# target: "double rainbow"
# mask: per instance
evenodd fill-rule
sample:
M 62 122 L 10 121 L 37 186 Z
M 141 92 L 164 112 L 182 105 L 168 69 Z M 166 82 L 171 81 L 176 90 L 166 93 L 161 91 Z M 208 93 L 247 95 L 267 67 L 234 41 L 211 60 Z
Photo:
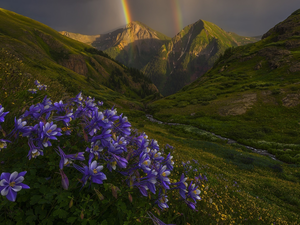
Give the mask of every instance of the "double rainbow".
M 171 4 L 171 6 L 173 13 L 175 25 L 175 29 L 177 33 L 183 29 L 182 17 L 182 13 L 181 12 L 179 0 L 170 0 Z M 132 20 L 132 16 L 130 12 L 130 9 L 128 1 L 130 0 L 121 0 L 124 14 L 126 22 L 126 24 L 130 23 Z

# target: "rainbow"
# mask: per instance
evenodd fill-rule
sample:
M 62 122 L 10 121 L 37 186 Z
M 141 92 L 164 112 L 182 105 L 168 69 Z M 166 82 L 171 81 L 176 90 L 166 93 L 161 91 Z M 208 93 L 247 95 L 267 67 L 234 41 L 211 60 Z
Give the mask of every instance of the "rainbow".
M 126 24 L 130 23 L 132 21 L 129 8 L 129 4 L 128 4 L 127 0 L 121 0 L 123 9 L 126 22 Z
M 133 21 L 132 20 L 130 12 L 129 3 L 128 5 L 128 0 L 121 0 L 124 14 L 126 22 L 126 24 L 128 24 Z M 130 29 L 129 32 L 130 32 L 129 36 L 130 34 L 130 43 L 132 44 L 129 44 L 129 57 L 130 57 L 132 61 L 134 57 L 133 50 L 134 52 L 134 39 L 133 34 Z
M 174 15 L 175 27 L 176 33 L 177 33 L 183 29 L 182 16 L 181 10 L 180 7 L 179 0 L 172 0 L 171 3 L 172 1 L 172 6 L 173 10 L 172 10 Z

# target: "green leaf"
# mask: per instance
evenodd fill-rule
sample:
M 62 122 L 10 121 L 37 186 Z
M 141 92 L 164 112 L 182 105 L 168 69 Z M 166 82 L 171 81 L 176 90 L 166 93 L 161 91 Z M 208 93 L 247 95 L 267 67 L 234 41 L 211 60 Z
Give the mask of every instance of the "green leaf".
M 95 220 L 89 220 L 89 224 L 92 225 L 96 225 L 97 223 L 97 221 Z
M 34 205 L 38 203 L 39 203 L 39 202 L 42 197 L 41 195 L 35 195 L 31 197 L 30 201 L 30 205 Z
M 105 220 L 103 221 L 102 222 L 100 225 L 108 225 L 107 221 Z
M 35 224 L 34 221 L 36 220 L 36 216 L 35 215 L 31 215 L 26 218 L 26 222 L 29 224 Z
M 57 216 L 62 219 L 62 218 L 66 218 L 68 213 L 68 212 L 64 210 L 59 208 L 60 209 L 55 209 L 57 210 L 53 211 L 53 216 Z
M 67 219 L 67 223 L 74 223 L 76 221 L 77 217 L 70 217 Z
M 48 225 L 53 225 L 53 218 L 48 218 L 44 220 L 43 223 L 43 224 Z

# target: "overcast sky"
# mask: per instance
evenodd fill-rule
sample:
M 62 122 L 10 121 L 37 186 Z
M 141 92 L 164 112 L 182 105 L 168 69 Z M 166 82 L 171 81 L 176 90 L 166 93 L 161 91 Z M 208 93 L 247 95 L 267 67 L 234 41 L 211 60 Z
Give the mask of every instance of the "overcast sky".
M 133 20 L 137 20 L 149 26 L 154 29 L 172 37 L 179 32 L 177 20 L 179 14 L 174 12 L 174 5 L 176 1 L 179 1 L 182 18 L 182 25 L 186 26 L 195 22 L 200 19 L 206 20 L 214 23 L 226 31 L 234 32 L 240 35 L 251 36 L 262 35 L 275 25 L 288 17 L 291 13 L 300 8 L 300 0 L 131 0 L 127 0 Z M 0 8 L 10 10 L 43 23 L 58 31 L 66 31 L 85 34 L 103 34 L 118 28 L 125 26 L 126 22 L 122 7 L 121 0 L 0 0 Z

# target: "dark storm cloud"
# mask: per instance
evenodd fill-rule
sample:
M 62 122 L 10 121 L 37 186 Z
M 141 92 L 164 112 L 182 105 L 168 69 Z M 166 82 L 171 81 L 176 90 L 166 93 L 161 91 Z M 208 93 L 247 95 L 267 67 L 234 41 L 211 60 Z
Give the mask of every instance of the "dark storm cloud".
M 125 20 L 122 8 L 121 0 L 0 0 L 0 7 L 7 9 L 39 21 L 59 31 L 64 30 L 72 32 L 87 34 L 98 34 L 105 33 L 125 25 Z M 259 35 L 265 33 L 273 26 L 287 18 L 292 12 L 300 8 L 300 0 L 179 0 L 182 16 L 183 27 L 202 19 L 212 22 L 227 31 L 234 32 L 241 35 L 250 36 Z M 140 21 L 158 31 L 172 37 L 178 32 L 178 27 L 176 23 L 176 17 L 177 13 L 172 6 L 178 0 L 126 0 L 129 3 L 132 19 Z

